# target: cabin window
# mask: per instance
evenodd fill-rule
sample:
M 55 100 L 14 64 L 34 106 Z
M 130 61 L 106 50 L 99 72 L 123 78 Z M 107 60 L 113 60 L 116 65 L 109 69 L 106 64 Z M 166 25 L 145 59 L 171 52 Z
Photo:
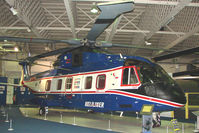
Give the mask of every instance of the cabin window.
M 61 90 L 62 84 L 62 79 L 59 79 L 57 82 L 57 90 Z
M 90 77 L 86 77 L 85 82 L 85 89 L 91 89 L 92 85 L 92 76 L 88 76 Z
M 78 53 L 73 53 L 72 56 L 72 66 L 76 67 L 77 66 L 82 66 L 82 53 L 80 52 Z
M 51 80 L 47 80 L 46 82 L 45 89 L 46 91 L 50 91 L 51 84 Z
M 97 81 L 96 88 L 99 89 L 104 89 L 105 87 L 106 75 L 98 75 L 97 77 Z
M 72 77 L 68 77 L 66 80 L 66 84 L 65 88 L 67 89 L 71 89 L 72 87 Z
M 123 74 L 122 85 L 129 85 L 138 84 L 139 83 L 136 72 L 135 72 L 134 68 L 133 68 L 127 67 L 129 68 L 124 68 L 123 70 Z

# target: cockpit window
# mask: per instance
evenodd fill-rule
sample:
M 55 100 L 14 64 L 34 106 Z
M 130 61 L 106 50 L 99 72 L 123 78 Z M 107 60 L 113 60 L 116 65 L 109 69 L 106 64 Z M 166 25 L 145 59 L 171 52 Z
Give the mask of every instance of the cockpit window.
M 139 83 L 137 75 L 133 67 L 126 67 L 128 68 L 124 68 L 123 71 L 122 85 L 134 85 Z
M 162 81 L 164 81 L 168 83 L 172 83 L 171 84 L 174 82 L 170 76 L 158 65 L 157 64 L 154 66 L 152 66 L 147 64 L 143 64 L 139 66 L 137 70 L 139 77 L 142 83 L 149 83 L 147 82 L 152 83 Z

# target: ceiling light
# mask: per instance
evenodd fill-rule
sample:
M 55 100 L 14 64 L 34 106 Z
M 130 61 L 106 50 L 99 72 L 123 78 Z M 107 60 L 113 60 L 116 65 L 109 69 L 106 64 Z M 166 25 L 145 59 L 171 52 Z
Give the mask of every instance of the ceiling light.
M 150 45 L 153 44 L 147 41 L 145 41 L 146 46 L 147 45 Z
M 50 51 L 51 49 L 47 46 L 43 48 L 47 51 Z
M 28 26 L 27 31 L 27 32 L 31 32 L 31 30 Z
M 95 14 L 99 11 L 95 8 L 92 8 L 90 11 Z
M 98 13 L 98 9 L 95 3 L 93 3 L 93 5 L 90 11 L 90 12 L 95 14 Z
M 11 11 L 13 15 L 17 15 L 18 11 L 17 13 L 17 10 L 12 7 L 11 6 L 10 11 Z
M 14 51 L 18 52 L 19 51 L 18 47 L 14 47 Z
M 31 55 L 30 51 L 29 53 L 28 51 L 28 57 L 32 56 Z

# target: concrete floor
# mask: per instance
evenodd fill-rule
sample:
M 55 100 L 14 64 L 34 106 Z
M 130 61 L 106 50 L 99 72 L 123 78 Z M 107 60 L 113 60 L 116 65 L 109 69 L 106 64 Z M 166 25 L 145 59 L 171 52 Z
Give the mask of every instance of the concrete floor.
M 142 127 L 142 118 L 137 119 L 136 117 L 125 116 L 121 117 L 119 115 L 115 115 L 99 113 L 88 113 L 85 111 L 76 110 L 62 109 L 49 109 L 49 112 L 46 117 L 44 116 L 39 116 L 38 113 L 39 108 L 25 108 L 21 107 L 20 109 L 23 115 L 29 117 L 33 118 L 40 119 L 57 122 L 62 122 L 67 124 L 71 124 L 79 126 L 93 128 L 107 130 L 118 132 L 131 133 L 141 133 Z M 173 133 L 173 127 L 171 121 L 163 120 L 160 122 L 162 123 L 161 127 L 151 129 L 153 133 Z M 195 125 L 191 123 L 185 123 L 179 122 L 180 129 L 181 129 L 180 133 L 192 133 L 194 129 Z M 62 115 L 62 120 L 61 118 Z

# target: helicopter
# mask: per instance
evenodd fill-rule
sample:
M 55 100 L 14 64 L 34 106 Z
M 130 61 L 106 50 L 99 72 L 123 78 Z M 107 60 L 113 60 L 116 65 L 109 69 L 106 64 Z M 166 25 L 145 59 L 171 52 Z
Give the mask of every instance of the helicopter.
M 84 109 L 102 112 L 119 111 L 129 111 L 140 112 L 145 105 L 153 105 L 153 112 L 171 111 L 184 106 L 186 102 L 186 99 L 184 93 L 171 77 L 165 72 L 161 66 L 145 58 L 137 56 L 116 55 L 109 53 L 101 48 L 108 47 L 131 47 L 123 45 L 100 42 L 96 41 L 97 37 L 118 17 L 122 14 L 133 10 L 134 4 L 132 1 L 123 1 L 121 2 L 115 2 L 102 4 L 98 4 L 98 8 L 101 12 L 95 23 L 84 40 L 53 40 L 30 38 L 32 39 L 13 37 L 0 37 L 0 40 L 4 40 L 20 42 L 51 43 L 66 43 L 72 45 L 72 47 L 62 48 L 32 57 L 29 57 L 24 60 L 20 60 L 20 64 L 23 69 L 21 83 L 24 87 L 28 87 L 36 97 L 33 102 L 41 106 L 40 107 L 39 114 L 45 114 L 45 107 L 60 106 L 69 108 Z M 34 75 L 30 75 L 29 67 L 38 59 L 59 54 L 54 64 L 54 69 L 39 73 Z

